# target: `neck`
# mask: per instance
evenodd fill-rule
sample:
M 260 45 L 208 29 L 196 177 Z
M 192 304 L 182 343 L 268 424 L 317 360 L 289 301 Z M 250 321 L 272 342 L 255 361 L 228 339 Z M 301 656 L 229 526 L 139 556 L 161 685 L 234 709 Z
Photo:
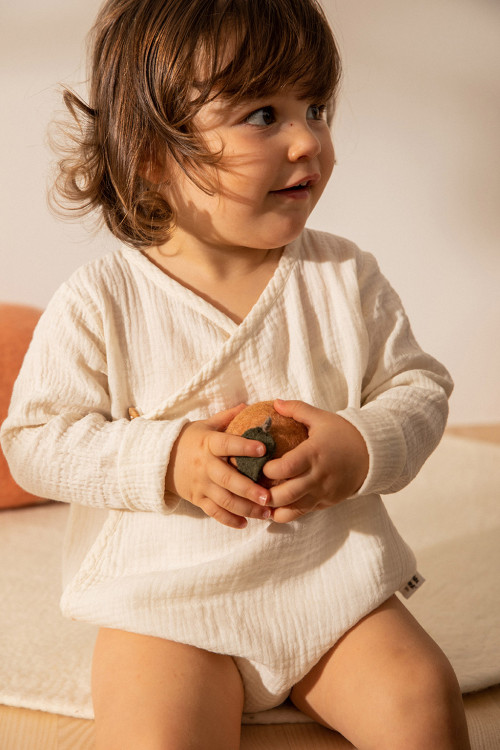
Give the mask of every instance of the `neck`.
M 181 237 L 177 231 L 175 238 L 161 246 L 149 249 L 147 253 L 151 260 L 168 272 L 169 271 L 182 278 L 184 269 L 190 269 L 190 273 L 215 281 L 230 281 L 250 275 L 269 263 L 274 263 L 278 261 L 284 248 L 273 248 L 267 249 L 247 247 L 215 246 L 205 243 L 194 241 L 192 237 Z

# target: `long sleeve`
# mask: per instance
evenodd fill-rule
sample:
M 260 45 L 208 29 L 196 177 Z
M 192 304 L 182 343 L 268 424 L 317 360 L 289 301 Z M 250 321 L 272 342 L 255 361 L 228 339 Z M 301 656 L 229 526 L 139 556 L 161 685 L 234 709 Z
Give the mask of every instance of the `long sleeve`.
M 112 400 L 108 385 L 108 347 L 113 345 L 112 341 L 105 342 L 105 327 L 89 299 L 83 299 L 66 283 L 56 294 L 39 322 L 15 386 L 8 416 L 3 425 L 1 434 L 2 446 L 15 480 L 33 494 L 52 499 L 105 508 L 171 512 L 179 500 L 165 501 L 164 480 L 171 448 L 186 420 L 155 421 L 139 418 L 129 421 L 123 409 L 123 418 L 112 418 Z
M 449 374 L 443 366 L 420 348 L 415 339 L 400 299 L 380 271 L 374 256 L 362 252 L 358 257 L 359 308 L 364 322 L 367 342 L 360 408 L 348 407 L 338 413 L 353 424 L 362 434 L 367 445 L 370 459 L 369 473 L 358 494 L 396 492 L 411 481 L 440 441 L 448 417 L 448 399 L 454 386 Z

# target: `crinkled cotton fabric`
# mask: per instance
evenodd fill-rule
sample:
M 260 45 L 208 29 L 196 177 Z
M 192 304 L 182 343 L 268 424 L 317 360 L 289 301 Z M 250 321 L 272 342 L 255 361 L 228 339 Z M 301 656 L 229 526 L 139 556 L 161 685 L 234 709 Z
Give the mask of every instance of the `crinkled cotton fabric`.
M 391 523 L 380 494 L 398 491 L 412 479 L 442 437 L 452 384 L 446 369 L 417 345 L 401 303 L 372 256 L 345 239 L 307 229 L 283 251 L 277 270 L 247 317 L 238 325 L 223 312 L 167 275 L 139 251 L 125 246 L 79 269 L 56 293 L 39 322 L 14 391 L 9 415 L 2 428 L 2 445 L 15 479 L 31 493 L 72 504 L 64 552 L 64 582 L 61 606 L 65 615 L 88 622 L 161 637 L 232 655 L 244 665 L 247 712 L 274 706 L 344 632 L 401 587 L 415 573 L 415 557 Z M 187 421 L 207 418 L 224 408 L 276 398 L 300 400 L 341 415 L 360 431 L 368 448 L 371 467 L 358 494 L 327 510 L 314 512 L 286 525 L 251 519 L 243 531 L 225 527 L 182 498 L 165 494 L 165 476 L 172 447 Z M 141 416 L 131 421 L 127 411 L 132 405 Z

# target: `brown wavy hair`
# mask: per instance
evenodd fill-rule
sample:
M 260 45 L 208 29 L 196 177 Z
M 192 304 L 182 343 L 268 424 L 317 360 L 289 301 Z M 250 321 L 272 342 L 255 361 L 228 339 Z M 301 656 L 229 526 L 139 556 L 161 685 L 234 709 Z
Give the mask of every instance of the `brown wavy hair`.
M 62 95 L 71 118 L 64 128 L 65 143 L 63 147 L 51 199 L 59 207 L 79 216 L 99 209 L 106 225 L 116 237 L 137 248 L 165 243 L 176 218 L 162 190 L 163 181 L 152 178 L 172 157 L 194 183 L 209 193 L 214 191 L 203 165 L 216 167 L 221 155 L 208 151 L 192 119 L 202 105 L 219 95 L 232 102 L 269 95 L 294 84 L 302 95 L 319 103 L 329 102 L 330 115 L 341 74 L 340 58 L 331 29 L 317 0 L 106 0 L 89 35 L 90 49 L 89 104 L 66 87 Z

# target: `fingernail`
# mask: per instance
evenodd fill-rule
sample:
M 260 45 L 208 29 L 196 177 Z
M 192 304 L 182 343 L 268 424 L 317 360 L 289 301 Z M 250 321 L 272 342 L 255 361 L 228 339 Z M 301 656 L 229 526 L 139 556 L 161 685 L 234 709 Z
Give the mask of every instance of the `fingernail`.
M 262 518 L 264 519 L 268 519 L 271 515 L 271 510 L 269 509 L 265 509 L 262 513 Z
M 268 495 L 266 494 L 262 494 L 264 495 L 260 495 L 258 499 L 258 502 L 263 505 L 266 505 L 268 501 Z
M 256 451 L 258 455 L 262 456 L 265 454 L 266 450 L 265 446 L 262 444 L 261 444 L 256 447 Z

